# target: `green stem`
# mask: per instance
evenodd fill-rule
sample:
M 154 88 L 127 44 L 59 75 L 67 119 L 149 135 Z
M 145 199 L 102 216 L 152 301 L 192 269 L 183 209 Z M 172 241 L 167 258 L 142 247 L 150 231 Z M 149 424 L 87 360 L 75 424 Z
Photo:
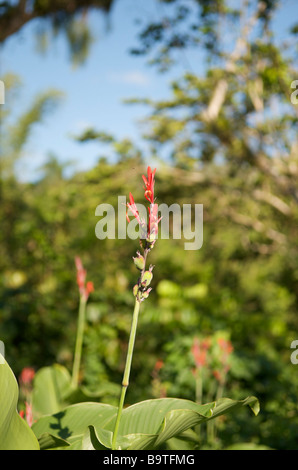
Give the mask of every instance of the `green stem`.
M 140 301 L 136 298 L 131 327 L 130 336 L 128 345 L 128 349 L 126 361 L 123 378 L 122 385 L 121 395 L 120 397 L 117 416 L 113 436 L 112 445 L 112 449 L 115 450 L 116 448 L 116 442 L 120 423 L 124 402 L 127 389 L 129 384 L 129 380 L 134 346 L 136 334 L 138 318 L 140 307 Z
M 80 300 L 77 331 L 75 350 L 73 366 L 72 379 L 72 386 L 77 389 L 79 380 L 79 375 L 81 360 L 83 340 L 85 321 L 86 301 L 85 297 L 81 294 Z
M 207 422 L 208 436 L 208 440 L 209 444 L 214 444 L 214 443 L 216 436 L 217 428 L 217 424 L 218 424 L 216 420 L 211 420 L 213 421 Z M 216 403 L 223 396 L 223 392 L 225 384 L 226 376 L 225 378 L 225 374 L 223 379 L 219 384 L 217 389 L 216 398 L 215 397 Z
M 202 395 L 203 385 L 202 376 L 202 372 L 199 368 L 196 372 L 196 401 L 197 403 L 202 404 Z
M 201 404 L 202 404 L 203 384 L 202 371 L 199 367 L 196 371 L 196 403 Z M 200 424 L 195 427 L 195 430 L 199 438 L 201 438 L 201 426 Z

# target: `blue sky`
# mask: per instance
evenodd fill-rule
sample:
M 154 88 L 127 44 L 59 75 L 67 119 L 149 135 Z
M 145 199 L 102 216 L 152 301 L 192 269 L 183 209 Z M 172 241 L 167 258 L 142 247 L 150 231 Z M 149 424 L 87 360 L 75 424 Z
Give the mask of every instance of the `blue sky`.
M 145 58 L 137 58 L 129 54 L 129 48 L 137 45 L 136 35 L 138 28 L 133 21 L 135 13 L 141 15 L 145 13 L 147 18 L 156 18 L 157 13 L 155 0 L 149 1 L 145 8 L 135 8 L 136 0 L 118 0 L 111 14 L 110 20 L 110 30 L 106 30 L 106 19 L 98 14 L 93 15 L 91 22 L 96 39 L 86 63 L 81 67 L 74 69 L 69 59 L 68 45 L 63 37 L 55 40 L 44 56 L 36 52 L 35 24 L 28 25 L 19 36 L 11 38 L 5 45 L 1 53 L 1 73 L 11 71 L 21 76 L 24 85 L 18 106 L 18 113 L 32 103 L 33 97 L 38 93 L 53 87 L 65 92 L 65 98 L 56 110 L 48 116 L 43 124 L 36 126 L 26 148 L 26 155 L 21 164 L 22 179 L 31 178 L 35 171 L 46 159 L 49 152 L 53 152 L 63 161 L 76 160 L 76 168 L 84 169 L 92 167 L 100 154 L 107 152 L 107 147 L 103 145 L 102 150 L 98 143 L 79 144 L 73 141 L 70 136 L 79 133 L 88 126 L 113 134 L 118 138 L 130 137 L 140 142 L 140 133 L 138 129 L 137 120 L 143 117 L 148 109 L 139 105 L 135 106 L 123 105 L 123 99 L 137 96 L 142 97 L 163 98 L 169 94 L 169 83 L 173 75 L 160 75 L 154 68 L 147 65 Z M 184 68 L 177 66 L 175 73 L 179 76 Z
M 201 72 L 200 52 L 185 52 L 177 66 L 168 74 L 161 74 L 153 67 L 148 66 L 144 57 L 136 57 L 129 54 L 129 48 L 136 46 L 139 27 L 133 22 L 136 15 L 151 20 L 158 18 L 159 9 L 157 0 L 140 1 L 136 0 L 117 0 L 110 17 L 110 29 L 106 31 L 106 20 L 98 14 L 91 16 L 91 22 L 96 41 L 84 66 L 74 69 L 69 59 L 68 47 L 63 37 L 54 41 L 44 56 L 36 51 L 35 23 L 28 25 L 20 34 L 9 39 L 0 52 L 1 74 L 9 71 L 20 75 L 24 85 L 16 114 L 30 105 L 35 95 L 50 88 L 56 88 L 65 93 L 65 97 L 57 109 L 45 119 L 44 123 L 36 126 L 26 148 L 26 154 L 20 166 L 20 172 L 23 180 L 34 179 L 37 170 L 51 152 L 64 161 L 70 160 L 76 162 L 75 169 L 87 169 L 94 165 L 99 155 L 107 152 L 107 148 L 96 143 L 80 145 L 72 140 L 71 135 L 80 133 L 88 126 L 110 133 L 119 138 L 129 137 L 141 145 L 141 135 L 137 122 L 149 111 L 145 106 L 131 106 L 123 104 L 123 99 L 133 97 L 166 98 L 170 93 L 169 83 L 186 71 L 186 62 L 191 63 L 192 71 Z M 277 17 L 277 28 L 282 36 L 285 27 L 298 17 L 298 2 L 294 0 L 283 0 L 284 7 Z

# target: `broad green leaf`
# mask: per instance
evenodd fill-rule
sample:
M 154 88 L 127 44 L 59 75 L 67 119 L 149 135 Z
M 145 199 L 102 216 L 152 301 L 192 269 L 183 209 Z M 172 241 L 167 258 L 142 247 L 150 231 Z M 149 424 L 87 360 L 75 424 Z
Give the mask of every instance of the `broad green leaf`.
M 254 412 L 258 412 L 257 399 L 249 396 L 246 400 L 240 401 L 225 399 L 205 405 L 200 405 L 194 402 L 187 400 L 171 398 L 148 400 L 128 407 L 123 412 L 119 428 L 119 436 L 117 442 L 117 449 L 125 449 L 136 450 L 156 448 L 171 438 L 180 436 L 184 433 L 187 438 L 191 440 L 191 434 L 186 432 L 196 425 L 247 405 L 251 406 Z M 112 437 L 117 411 L 117 407 L 96 403 L 82 403 L 68 407 L 61 412 L 51 416 L 46 416 L 40 419 L 33 428 L 37 436 L 47 432 L 64 439 L 71 445 L 66 449 L 94 449 L 111 448 Z
M 168 440 L 201 423 L 227 413 L 245 405 L 250 405 L 257 414 L 257 399 L 253 397 L 249 397 L 242 401 L 238 401 L 227 399 L 223 399 L 218 402 L 202 405 L 187 400 L 173 399 L 169 398 L 165 399 L 150 400 L 136 404 L 124 410 L 118 434 L 123 435 L 127 438 L 133 429 L 135 437 L 131 439 L 131 443 L 128 449 L 144 449 L 148 448 L 148 444 L 154 448 L 158 447 Z M 155 434 L 155 440 L 153 440 L 152 434 Z M 143 432 L 143 436 L 136 435 Z
M 81 402 L 99 401 L 104 396 L 109 395 L 114 397 L 119 395 L 121 387 L 117 384 L 107 382 L 100 384 L 95 392 L 91 392 L 84 386 L 74 389 L 71 383 L 71 376 L 66 368 L 58 364 L 54 364 L 53 366 L 45 367 L 39 370 L 36 374 L 34 379 L 33 396 L 33 407 L 34 417 L 38 419 L 42 416 L 57 413 L 67 406 Z
M 77 389 L 72 389 L 69 394 L 65 397 L 68 405 L 75 404 L 81 402 L 88 402 L 93 401 L 98 402 L 103 401 L 102 398 L 107 396 L 115 398 L 116 396 L 118 399 L 121 389 L 121 385 L 110 382 L 103 382 L 97 386 L 96 391 L 92 392 L 85 387 L 80 385 Z
M 172 425 L 171 414 L 176 410 L 182 410 L 186 412 L 192 410 L 203 417 L 212 415 L 210 410 L 214 407 L 214 403 L 203 405 L 199 405 L 196 403 L 189 400 L 170 398 L 159 399 L 147 400 L 128 407 L 123 412 L 119 429 L 119 435 L 127 435 L 133 433 L 158 434 L 166 431 L 163 422 L 167 416 L 167 429 Z
M 0 450 L 39 450 L 40 448 L 37 440 L 34 434 L 24 419 L 21 418 L 17 411 L 18 396 L 19 394 L 17 381 L 11 369 L 1 354 L 0 355 L 0 428 Z
M 226 414 L 230 409 L 234 411 L 238 408 L 248 405 L 251 409 L 255 415 L 258 415 L 260 408 L 259 402 L 256 397 L 247 397 L 247 398 L 241 401 L 237 401 L 227 398 L 223 398 L 219 400 L 215 403 L 215 406 L 212 413 L 212 418 L 215 418 L 223 414 Z
M 66 368 L 58 364 L 54 364 L 53 366 L 41 368 L 36 374 L 34 378 L 33 397 L 32 399 L 34 416 L 38 418 L 43 415 L 53 414 L 59 411 L 68 404 L 65 401 L 66 396 L 71 392 L 71 376 Z
M 131 434 L 124 436 L 119 436 L 117 440 L 117 448 L 123 450 L 134 449 L 132 450 L 154 449 L 156 440 L 156 434 L 145 434 L 137 433 L 135 434 Z
M 181 435 L 177 437 L 174 437 L 170 439 L 166 442 L 166 448 L 172 451 L 179 450 L 194 450 L 198 449 L 201 442 L 196 433 L 192 430 L 187 430 Z M 185 433 L 189 433 L 187 432 L 191 431 L 193 435 L 190 437 L 185 439 L 184 437 Z
M 102 429 L 96 430 L 94 426 L 89 426 L 83 438 L 82 443 L 82 450 L 106 450 L 107 448 L 111 448 L 112 444 L 112 432 Z M 105 442 L 108 444 L 107 447 L 102 443 Z
M 110 432 L 101 433 L 100 430 L 105 428 L 108 423 L 115 418 L 117 412 L 117 408 L 109 405 L 91 402 L 72 405 L 55 414 L 41 417 L 37 422 L 33 424 L 32 428 L 37 437 L 41 437 L 45 432 L 64 440 L 70 445 L 64 448 L 68 450 L 82 449 L 84 437 L 89 426 L 94 426 L 103 442 L 101 444 L 108 448 L 111 442 Z
M 69 443 L 63 439 L 59 438 L 48 433 L 44 433 L 44 434 L 40 436 L 38 440 L 40 447 L 41 450 L 45 450 L 54 449 L 58 447 L 70 446 L 69 445 Z
M 164 420 L 161 431 L 158 436 L 154 445 L 158 446 L 175 436 L 179 435 L 186 430 L 191 428 L 207 420 L 211 415 L 205 416 L 196 411 L 182 409 L 174 410 L 168 413 Z

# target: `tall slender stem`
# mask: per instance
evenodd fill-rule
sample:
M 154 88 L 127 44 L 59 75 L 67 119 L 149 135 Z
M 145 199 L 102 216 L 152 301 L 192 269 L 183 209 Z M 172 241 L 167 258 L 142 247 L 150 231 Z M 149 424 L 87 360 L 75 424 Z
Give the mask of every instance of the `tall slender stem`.
M 199 368 L 196 372 L 196 402 L 200 404 L 202 404 L 202 395 L 203 385 L 202 374 L 202 370 L 200 369 Z
M 197 368 L 196 373 L 195 383 L 196 389 L 195 391 L 196 403 L 201 404 L 202 404 L 203 386 L 202 370 L 201 368 Z M 201 438 L 201 426 L 200 424 L 195 427 L 195 430 L 199 438 Z
M 140 307 L 140 302 L 136 296 L 135 305 L 133 315 L 128 348 L 122 384 L 122 388 L 119 403 L 117 416 L 113 436 L 112 445 L 112 449 L 115 450 L 116 448 L 116 442 L 120 423 L 126 392 L 129 384 L 129 380 L 134 346 L 136 334 L 138 318 Z
M 75 350 L 73 366 L 72 379 L 72 387 L 77 388 L 79 380 L 79 374 L 81 361 L 82 349 L 84 330 L 85 322 L 86 300 L 85 296 L 81 294 L 80 299 L 77 332 Z

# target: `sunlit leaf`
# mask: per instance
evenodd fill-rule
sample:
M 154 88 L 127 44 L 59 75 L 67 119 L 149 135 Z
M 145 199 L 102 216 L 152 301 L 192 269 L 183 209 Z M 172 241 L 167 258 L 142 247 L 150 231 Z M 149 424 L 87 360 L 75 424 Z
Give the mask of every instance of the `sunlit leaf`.
M 234 411 L 243 406 L 248 405 L 258 414 L 258 400 L 253 397 L 249 397 L 242 401 L 225 399 L 205 405 L 201 405 L 188 400 L 169 398 L 144 401 L 128 407 L 123 412 L 119 429 L 119 435 L 116 445 L 116 449 L 125 449 L 136 450 L 157 448 L 168 440 L 176 436 L 180 436 L 186 431 L 201 423 L 227 413 Z M 48 433 L 66 440 L 70 445 L 64 449 L 90 449 L 95 450 L 111 448 L 112 438 L 117 411 L 117 407 L 96 403 L 83 403 L 67 407 L 62 411 L 51 416 L 46 416 L 40 419 L 33 427 L 34 431 L 38 437 Z M 187 437 L 190 441 L 192 434 L 188 433 Z M 198 438 L 193 438 L 196 443 Z
M 18 395 L 18 385 L 15 376 L 7 363 L 1 354 L 0 355 L 0 428 L 0 450 L 39 450 L 40 448 L 37 439 L 27 423 L 18 413 L 17 409 Z

